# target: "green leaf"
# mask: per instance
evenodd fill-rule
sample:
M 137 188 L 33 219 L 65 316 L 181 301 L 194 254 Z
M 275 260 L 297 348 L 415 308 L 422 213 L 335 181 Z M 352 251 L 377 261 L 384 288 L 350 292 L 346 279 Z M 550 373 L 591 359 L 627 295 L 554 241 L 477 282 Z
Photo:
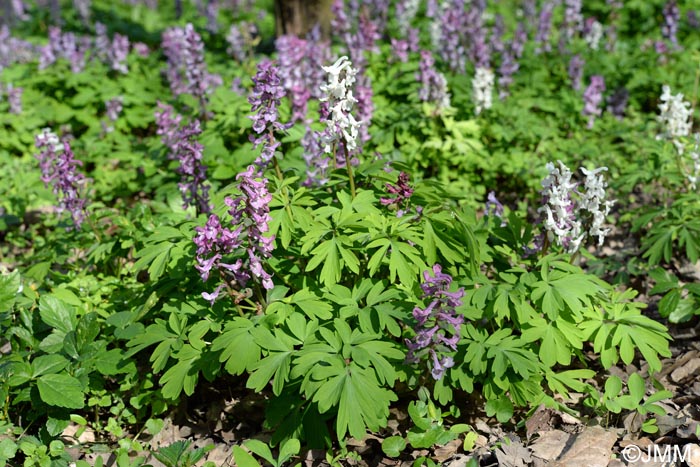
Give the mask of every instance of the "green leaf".
M 16 270 L 11 273 L 0 276 L 0 313 L 6 312 L 10 310 L 14 304 L 16 295 L 19 293 L 21 284 L 20 273 Z
M 255 459 L 255 458 L 242 448 L 239 446 L 233 446 L 233 455 L 235 463 L 239 467 L 260 467 L 260 464 Z
M 67 333 L 75 329 L 77 320 L 73 309 L 69 307 L 66 303 L 51 295 L 45 295 L 40 298 L 39 307 L 40 317 L 44 323 L 64 333 Z
M 69 363 L 67 359 L 61 355 L 54 354 L 52 355 L 43 355 L 36 358 L 32 361 L 32 370 L 33 368 L 32 378 L 37 378 L 46 374 L 53 374 L 58 373 L 66 367 Z
M 485 405 L 487 416 L 495 416 L 500 423 L 507 423 L 513 415 L 513 405 L 509 398 L 505 397 L 500 397 L 496 399 L 489 400 Z
M 237 318 L 226 326 L 224 333 L 213 340 L 212 347 L 212 351 L 222 351 L 219 357 L 219 362 L 225 362 L 225 368 L 230 374 L 239 375 L 246 371 L 251 371 L 256 363 L 260 360 L 261 350 L 260 346 L 256 343 L 251 331 L 254 325 L 251 321 L 241 318 Z
M 646 392 L 644 379 L 637 373 L 632 373 L 629 378 L 627 383 L 630 395 L 639 403 L 644 397 Z
M 389 457 L 398 457 L 403 451 L 407 447 L 406 441 L 403 437 L 399 436 L 391 436 L 383 440 L 381 446 L 384 453 Z
M 279 455 L 277 462 L 277 466 L 283 466 L 291 458 L 299 453 L 301 447 L 300 443 L 298 439 L 289 439 L 281 444 Z
M 244 442 L 244 445 L 254 453 L 259 456 L 263 458 L 273 465 L 277 465 L 270 449 L 268 445 L 259 440 L 251 439 Z
M 84 407 L 84 396 L 82 386 L 78 380 L 71 376 L 63 374 L 48 374 L 40 377 L 37 382 L 40 397 L 46 404 L 61 407 L 75 409 L 80 409 Z

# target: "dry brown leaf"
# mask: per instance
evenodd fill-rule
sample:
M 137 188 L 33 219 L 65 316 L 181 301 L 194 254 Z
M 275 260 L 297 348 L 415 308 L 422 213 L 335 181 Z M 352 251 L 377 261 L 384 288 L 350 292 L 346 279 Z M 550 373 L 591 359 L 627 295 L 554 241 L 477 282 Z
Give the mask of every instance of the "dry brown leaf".
M 449 459 L 453 457 L 455 453 L 459 450 L 462 444 L 462 440 L 459 439 L 455 439 L 442 446 L 435 448 L 433 458 L 439 462 L 442 463 Z
M 526 428 L 526 435 L 528 439 L 534 434 L 552 430 L 562 419 L 556 411 L 543 405 L 540 405 L 526 422 L 525 424 Z
M 606 467 L 610 460 L 613 446 L 617 441 L 617 434 L 599 427 L 589 427 L 582 432 L 574 436 L 572 442 L 567 443 L 567 447 L 561 455 L 553 465 L 553 467 L 578 467 L 582 466 L 593 467 Z
M 675 369 L 670 375 L 670 379 L 674 382 L 679 383 L 683 383 L 700 374 L 700 358 L 693 358 L 682 366 Z
M 510 441 L 510 444 L 502 443 L 500 448 L 495 450 L 495 454 L 498 460 L 499 466 L 506 467 L 524 467 L 532 461 L 531 451 L 519 441 Z
M 571 435 L 560 430 L 553 430 L 541 434 L 541 435 L 530 447 L 533 456 L 546 461 L 552 461 L 558 458 L 564 450 Z

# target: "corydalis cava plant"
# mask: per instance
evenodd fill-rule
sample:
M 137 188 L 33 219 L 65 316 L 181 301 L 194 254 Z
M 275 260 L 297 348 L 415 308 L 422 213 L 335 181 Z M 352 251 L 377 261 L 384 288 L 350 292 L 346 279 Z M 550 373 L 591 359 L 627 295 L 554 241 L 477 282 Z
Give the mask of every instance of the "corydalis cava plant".
M 240 290 L 248 286 L 250 281 L 254 279 L 268 290 L 274 287 L 271 276 L 263 267 L 266 259 L 270 257 L 274 248 L 274 236 L 267 236 L 271 219 L 269 212 L 269 203 L 273 199 L 267 188 L 267 178 L 256 179 L 257 168 L 251 164 L 245 172 L 240 173 L 237 177 L 241 194 L 238 198 L 225 197 L 225 204 L 230 208 L 228 212 L 231 217 L 231 228 L 223 227 L 220 218 L 215 214 L 211 214 L 205 226 L 195 228 L 196 233 L 194 242 L 197 247 L 196 255 L 197 263 L 195 267 L 200 273 L 202 280 L 207 282 L 213 269 L 219 273 L 221 281 L 212 293 L 205 292 L 201 295 L 213 304 L 225 288 L 237 303 L 242 297 Z
M 613 200 L 606 200 L 605 188 L 608 186 L 600 172 L 607 171 L 606 166 L 592 170 L 581 168 L 585 176 L 583 191 L 577 191 L 578 183 L 572 182 L 572 173 L 569 168 L 558 160 L 558 167 L 551 163 L 546 164 L 549 174 L 542 182 L 542 189 L 543 202 L 538 211 L 542 216 L 543 226 L 547 233 L 546 240 L 547 244 L 555 243 L 563 247 L 566 252 L 572 254 L 578 251 L 587 236 L 598 238 L 598 246 L 602 245 L 605 238 L 610 232 L 610 228 L 604 229 L 605 218 L 614 204 Z
M 424 281 L 421 285 L 424 302 L 429 304 L 423 308 L 416 306 L 413 311 L 415 322 L 414 329 L 416 333 L 415 338 L 405 341 L 409 350 L 406 359 L 407 363 L 418 363 L 426 358 L 432 377 L 438 381 L 443 375 L 446 369 L 454 366 L 453 354 L 456 350 L 460 337 L 460 327 L 463 323 L 464 317 L 456 312 L 456 308 L 462 305 L 465 289 L 461 288 L 454 292 L 449 291 L 453 279 L 449 274 L 443 273 L 441 265 L 437 264 L 432 267 L 432 271 L 424 271 L 423 275 Z
M 672 96 L 669 85 L 662 85 L 661 103 L 659 105 L 660 115 L 657 117 L 663 129 L 663 133 L 657 136 L 657 140 L 663 138 L 671 141 L 676 147 L 680 155 L 684 152 L 684 146 L 680 139 L 689 135 L 692 127 L 692 110 L 689 102 L 684 101 L 682 92 Z
M 345 159 L 349 160 L 358 146 L 358 139 L 361 122 L 357 121 L 351 113 L 357 101 L 353 95 L 353 86 L 357 72 L 347 57 L 343 55 L 334 64 L 322 69 L 327 73 L 328 81 L 320 87 L 324 95 L 319 100 L 327 104 L 327 131 L 323 141 L 325 153 L 331 153 L 335 150 L 343 150 Z
M 69 143 L 65 141 L 61 142 L 56 134 L 47 128 L 35 137 L 36 148 L 40 151 L 36 156 L 42 173 L 41 179 L 47 187 L 51 186 L 54 194 L 59 195 L 59 203 L 58 207 L 59 213 L 65 210 L 69 211 L 75 228 L 80 229 L 81 225 L 85 219 L 86 215 L 85 211 L 86 199 L 81 196 L 87 179 L 77 170 L 77 166 L 82 166 L 82 162 L 75 159 Z

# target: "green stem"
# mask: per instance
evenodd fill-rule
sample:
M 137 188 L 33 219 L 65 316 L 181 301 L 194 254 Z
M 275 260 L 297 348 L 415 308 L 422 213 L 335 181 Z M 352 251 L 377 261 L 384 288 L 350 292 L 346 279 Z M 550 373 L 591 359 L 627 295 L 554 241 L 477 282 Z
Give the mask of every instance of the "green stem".
M 293 223 L 294 220 L 291 208 L 289 204 L 289 196 L 287 187 L 285 186 L 282 191 L 284 198 L 285 204 L 285 208 L 290 219 Z M 277 177 L 283 183 L 284 177 L 281 170 L 276 155 L 273 159 L 273 163 Z
M 345 157 L 345 164 L 347 169 L 349 180 L 351 191 L 351 195 L 353 199 L 356 197 L 356 191 L 354 178 L 352 168 L 351 161 L 351 157 L 347 149 L 344 145 Z

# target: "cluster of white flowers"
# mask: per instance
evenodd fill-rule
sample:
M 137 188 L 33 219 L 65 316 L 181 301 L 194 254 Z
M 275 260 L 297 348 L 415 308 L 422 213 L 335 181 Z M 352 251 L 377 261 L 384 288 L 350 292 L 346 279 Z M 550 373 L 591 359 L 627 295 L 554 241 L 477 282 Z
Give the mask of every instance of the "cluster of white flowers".
M 598 50 L 600 41 L 602 38 L 604 33 L 602 24 L 594 19 L 589 26 L 589 29 L 587 33 L 584 38 L 590 49 L 594 50 Z
M 479 67 L 476 71 L 475 75 L 472 81 L 473 99 L 476 106 L 476 114 L 479 115 L 482 110 L 491 108 L 492 104 L 492 97 L 495 79 L 493 71 L 491 69 Z
M 605 199 L 605 190 L 607 185 L 601 173 L 608 170 L 606 166 L 592 170 L 581 169 L 586 177 L 584 184 L 584 193 L 576 190 L 578 184 L 572 181 L 572 173 L 569 168 L 558 160 L 558 168 L 552 163 L 546 164 L 550 174 L 542 181 L 544 204 L 537 211 L 543 214 L 543 225 L 548 233 L 550 241 L 555 241 L 569 253 L 577 252 L 586 236 L 598 238 L 598 246 L 602 245 L 604 239 L 610 232 L 611 228 L 603 228 L 605 218 L 609 213 L 615 201 Z M 577 195 L 577 200 L 573 200 L 573 195 Z
M 353 97 L 352 89 L 357 71 L 352 65 L 347 56 L 341 56 L 333 65 L 321 68 L 328 74 L 328 83 L 320 86 L 324 96 L 318 100 L 328 103 L 329 118 L 327 122 L 328 130 L 322 142 L 324 146 L 324 152 L 331 153 L 333 142 L 344 141 L 346 150 L 350 153 L 357 149 L 357 142 L 361 121 L 356 121 L 351 112 L 357 100 Z
M 411 26 L 411 22 L 415 17 L 418 11 L 420 4 L 420 0 L 405 0 L 397 4 L 397 22 L 401 33 L 404 37 Z
M 691 118 L 692 112 L 690 103 L 683 100 L 683 94 L 679 93 L 671 96 L 670 87 L 663 84 L 659 107 L 661 113 L 658 118 L 664 129 L 664 133 L 656 138 L 658 139 L 663 138 L 670 139 L 682 155 L 683 151 L 683 145 L 679 138 L 690 135 L 692 124 Z
M 600 172 L 607 171 L 607 167 L 602 167 L 592 170 L 581 168 L 581 170 L 586 176 L 584 184 L 585 192 L 580 194 L 579 208 L 587 211 L 592 215 L 588 232 L 591 237 L 598 236 L 598 246 L 602 245 L 605 238 L 610 232 L 610 228 L 602 229 L 605 219 L 615 202 L 614 200 L 605 200 L 605 191 L 607 184 L 604 180 Z
M 54 152 L 60 152 L 64 150 L 64 146 L 61 142 L 58 136 L 49 128 L 44 128 L 36 137 L 36 142 L 38 145 L 47 146 L 52 145 Z
M 550 240 L 556 240 L 557 244 L 564 247 L 568 253 L 573 253 L 578 249 L 584 237 L 581 224 L 575 213 L 575 204 L 571 196 L 575 191 L 577 184 L 571 181 L 572 174 L 568 167 L 558 160 L 559 169 L 551 162 L 546 165 L 549 174 L 542 182 L 542 194 L 545 202 L 543 206 L 538 209 L 538 213 L 544 213 L 543 225 L 550 235 Z
M 700 133 L 695 133 L 695 142 L 694 147 L 690 154 L 690 158 L 693 164 L 693 168 L 691 173 L 687 173 L 686 175 L 690 184 L 690 188 L 694 190 L 697 188 L 697 183 L 700 176 Z

